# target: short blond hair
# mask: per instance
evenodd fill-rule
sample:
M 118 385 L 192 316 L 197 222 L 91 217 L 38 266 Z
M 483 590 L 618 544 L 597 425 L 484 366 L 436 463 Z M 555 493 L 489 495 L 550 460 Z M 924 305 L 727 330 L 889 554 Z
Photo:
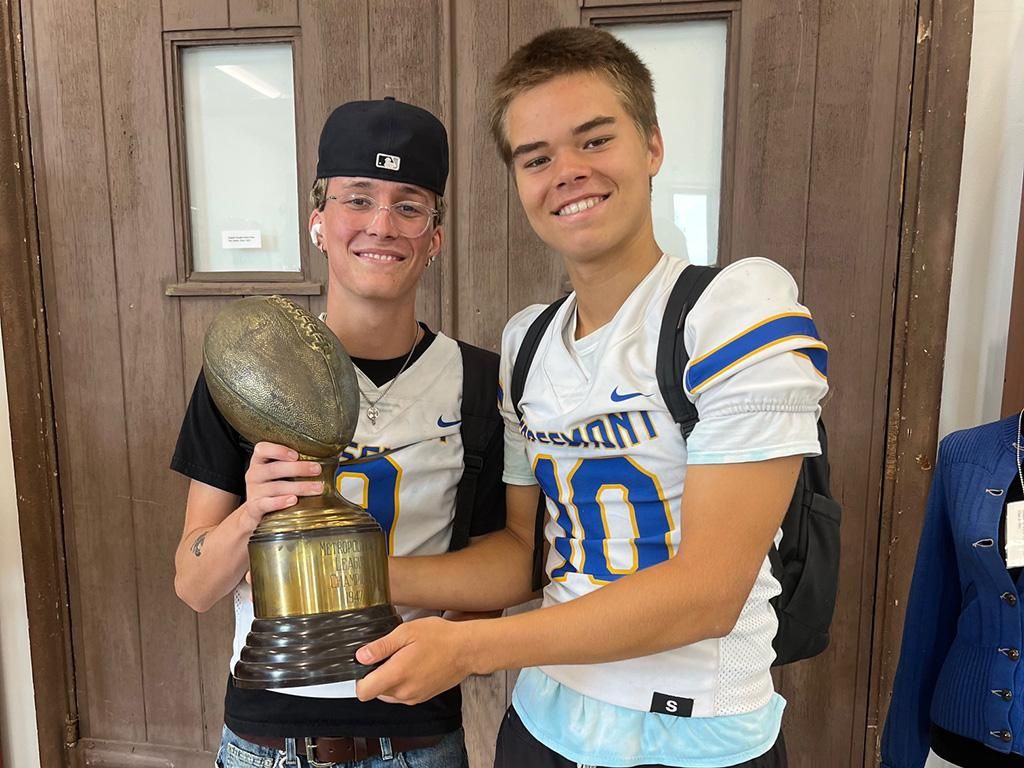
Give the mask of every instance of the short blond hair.
M 312 208 L 319 211 L 323 211 L 326 205 L 327 199 L 327 191 L 330 179 L 328 178 L 316 178 L 309 193 L 309 203 Z M 435 208 L 438 212 L 435 218 L 435 226 L 442 226 L 447 206 L 444 196 L 434 193 L 435 199 Z
M 566 27 L 546 31 L 518 49 L 500 70 L 493 84 L 489 125 L 491 134 L 506 165 L 511 164 L 512 152 L 506 129 L 507 111 L 512 100 L 524 92 L 564 75 L 590 73 L 604 77 L 614 90 L 642 136 L 649 140 L 658 127 L 653 81 L 650 71 L 633 50 L 608 32 L 592 27 Z

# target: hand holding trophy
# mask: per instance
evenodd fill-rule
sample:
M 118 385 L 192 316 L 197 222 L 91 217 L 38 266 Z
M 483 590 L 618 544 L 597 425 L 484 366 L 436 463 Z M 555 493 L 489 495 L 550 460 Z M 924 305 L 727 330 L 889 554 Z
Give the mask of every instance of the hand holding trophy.
M 243 437 L 253 443 L 267 441 L 286 445 L 299 453 L 301 459 L 319 463 L 323 470 L 317 479 L 324 481 L 322 495 L 302 498 L 290 508 L 265 516 L 248 541 L 255 618 L 234 673 L 238 687 L 273 688 L 311 685 L 357 679 L 371 670 L 354 659 L 357 648 L 388 633 L 401 622 L 390 602 L 385 537 L 379 524 L 363 509 L 343 499 L 334 488 L 339 453 L 351 442 L 357 419 L 359 396 L 354 366 L 336 336 L 318 319 L 282 296 L 244 298 L 227 306 L 211 323 L 204 342 L 203 367 L 210 391 L 220 412 Z

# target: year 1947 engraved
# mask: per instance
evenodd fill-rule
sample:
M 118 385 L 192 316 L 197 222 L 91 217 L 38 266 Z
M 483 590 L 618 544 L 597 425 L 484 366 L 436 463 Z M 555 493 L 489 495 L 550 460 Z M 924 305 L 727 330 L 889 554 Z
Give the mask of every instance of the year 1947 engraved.
M 350 604 L 359 605 L 365 602 L 366 598 L 366 592 L 364 584 L 353 582 L 351 578 L 351 572 L 341 572 L 331 572 L 328 577 L 328 582 L 331 588 L 339 590 L 344 594 L 346 599 Z

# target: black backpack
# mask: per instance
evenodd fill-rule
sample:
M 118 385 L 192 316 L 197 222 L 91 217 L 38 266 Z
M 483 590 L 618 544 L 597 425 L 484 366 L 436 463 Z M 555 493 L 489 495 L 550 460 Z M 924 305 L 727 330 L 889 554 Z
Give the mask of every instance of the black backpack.
M 487 456 L 496 456 L 504 438 L 504 422 L 497 407 L 499 356 L 493 352 L 482 349 L 458 340 L 463 362 L 463 382 L 460 432 L 463 444 L 463 472 L 456 490 L 455 511 L 449 551 L 456 551 L 467 546 L 470 540 L 473 511 L 483 506 L 504 509 L 506 501 L 502 479 L 503 463 L 499 461 L 485 462 Z M 534 592 L 542 587 L 543 546 L 536 546 L 533 554 L 532 567 Z M 536 542 L 543 541 L 543 515 L 545 511 L 544 496 L 540 494 L 534 534 Z
M 830 493 L 826 430 L 819 419 L 818 433 L 822 454 L 804 459 L 792 499 L 782 524 L 783 537 L 779 549 L 773 545 L 769 555 L 773 574 L 782 586 L 782 592 L 772 602 L 780 625 L 773 644 L 776 654 L 775 667 L 818 655 L 827 647 L 838 587 L 841 507 Z M 699 419 L 696 408 L 685 395 L 681 383 L 689 358 L 683 339 L 686 316 L 720 268 L 691 265 L 684 269 L 670 293 L 660 333 L 656 359 L 656 374 L 660 391 L 684 438 L 688 439 Z M 527 331 L 514 363 L 510 392 L 511 400 L 521 420 L 522 414 L 520 406 L 527 375 L 544 333 L 566 296 L 549 306 L 536 318 Z
M 455 551 L 469 544 L 474 509 L 483 504 L 504 507 L 505 501 L 501 462 L 492 462 L 493 466 L 486 466 L 485 459 L 503 440 L 504 423 L 496 405 L 497 397 L 499 357 L 495 353 L 458 341 L 463 363 L 463 381 L 460 431 L 463 444 L 463 473 L 457 486 L 453 527 L 449 550 Z M 482 494 L 490 494 L 491 498 L 484 499 Z

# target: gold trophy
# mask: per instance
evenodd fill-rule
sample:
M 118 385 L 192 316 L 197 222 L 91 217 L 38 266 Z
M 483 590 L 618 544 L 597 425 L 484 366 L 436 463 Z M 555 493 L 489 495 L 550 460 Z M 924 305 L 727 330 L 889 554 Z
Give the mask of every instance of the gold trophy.
M 336 336 L 318 319 L 282 296 L 246 298 L 232 303 L 219 313 L 207 331 L 203 350 L 205 378 L 217 407 L 232 426 L 250 442 L 268 441 L 286 445 L 322 467 L 319 477 L 325 488 L 319 497 L 301 497 L 295 506 L 264 516 L 248 543 L 255 618 L 234 672 L 236 685 L 247 688 L 294 687 L 358 679 L 372 669 L 354 660 L 357 648 L 388 633 L 401 622 L 390 602 L 386 543 L 382 529 L 370 514 L 338 495 L 335 484 L 339 453 L 352 441 L 358 415 L 359 395 L 354 366 Z

